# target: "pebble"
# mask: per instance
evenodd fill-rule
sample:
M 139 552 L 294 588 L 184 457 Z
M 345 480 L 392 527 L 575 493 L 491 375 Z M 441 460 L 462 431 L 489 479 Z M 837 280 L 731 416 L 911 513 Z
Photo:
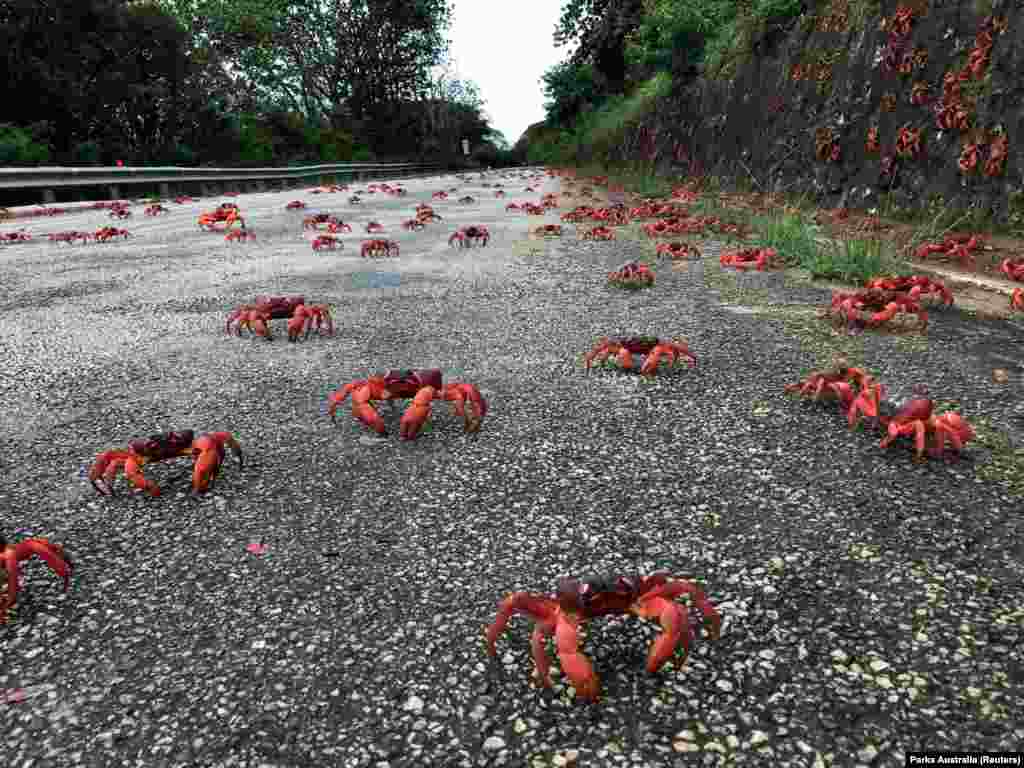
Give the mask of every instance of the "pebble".
M 483 749 L 486 751 L 497 751 L 505 748 L 506 745 L 504 740 L 497 736 L 490 736 L 483 742 Z

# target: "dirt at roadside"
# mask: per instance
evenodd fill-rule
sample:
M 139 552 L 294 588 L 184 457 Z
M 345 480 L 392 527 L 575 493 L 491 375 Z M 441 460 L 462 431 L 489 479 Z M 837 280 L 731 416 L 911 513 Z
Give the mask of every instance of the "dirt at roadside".
M 824 237 L 829 239 L 876 238 L 893 245 L 895 251 L 914 272 L 940 280 L 954 293 L 957 304 L 963 309 L 986 317 L 1001 318 L 1020 317 L 1021 313 L 1013 309 L 1009 301 L 1013 290 L 1024 286 L 1007 279 L 999 269 L 1005 259 L 1015 260 L 1024 258 L 1024 240 L 994 233 L 957 231 L 946 233 L 947 237 L 967 238 L 973 235 L 979 235 L 980 247 L 971 252 L 973 264 L 933 255 L 923 259 L 916 257 L 913 240 L 920 227 L 851 210 L 819 209 L 809 215 L 822 227 Z M 617 200 L 609 200 L 609 189 L 585 182 L 566 179 L 564 188 L 569 190 L 561 195 L 562 209 L 569 210 L 579 205 L 604 206 L 622 199 L 629 206 L 641 204 L 640 196 L 628 192 L 614 196 Z M 723 193 L 716 194 L 721 205 L 743 215 L 763 215 L 786 205 L 784 201 L 773 201 L 769 196 L 756 193 Z M 849 290 L 847 285 L 822 280 L 820 285 Z M 592 190 L 590 195 L 578 194 L 585 188 Z

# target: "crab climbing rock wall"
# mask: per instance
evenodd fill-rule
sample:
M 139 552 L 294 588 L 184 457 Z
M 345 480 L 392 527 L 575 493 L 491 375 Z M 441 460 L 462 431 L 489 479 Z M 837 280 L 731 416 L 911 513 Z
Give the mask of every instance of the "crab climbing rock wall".
M 714 175 L 764 191 L 774 190 L 813 195 L 820 204 L 868 208 L 883 204 L 903 210 L 981 207 L 1001 221 L 1024 221 L 1024 6 L 983 1 L 882 3 L 880 12 L 864 0 L 826 0 L 783 27 L 769 27 L 721 77 L 700 76 L 680 83 L 641 123 L 630 126 L 611 161 L 651 161 L 660 172 L 675 175 Z

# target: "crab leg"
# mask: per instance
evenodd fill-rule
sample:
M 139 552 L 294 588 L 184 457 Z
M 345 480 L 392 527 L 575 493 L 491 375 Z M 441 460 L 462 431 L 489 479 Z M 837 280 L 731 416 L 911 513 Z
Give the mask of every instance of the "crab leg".
M 134 454 L 130 454 L 126 459 L 124 463 L 124 469 L 126 478 L 137 488 L 150 494 L 155 497 L 160 496 L 160 488 L 154 483 L 146 478 L 142 471 L 142 467 L 147 463 L 145 459 Z
M 539 682 L 546 686 L 551 686 L 550 671 L 550 660 L 547 655 L 544 641 L 555 631 L 556 621 L 559 614 L 557 602 L 545 596 L 522 592 L 515 592 L 503 599 L 494 621 L 486 631 L 485 640 L 488 653 L 491 657 L 496 657 L 496 640 L 503 634 L 511 617 L 516 614 L 522 614 L 534 619 L 536 625 L 531 637 L 532 652 Z
M 447 385 L 438 397 L 452 402 L 455 414 L 464 419 L 464 428 L 466 432 L 475 432 L 479 430 L 480 424 L 487 411 L 487 404 L 477 388 L 473 385 L 455 382 Z M 470 413 L 466 412 L 467 400 L 470 407 Z
M 664 597 L 654 596 L 641 599 L 631 607 L 631 611 L 640 618 L 658 620 L 663 630 L 650 644 L 646 666 L 649 673 L 657 672 L 673 655 L 678 646 L 682 644 L 683 656 L 678 665 L 685 663 L 689 648 L 689 629 L 688 612 L 685 606 Z
M 400 438 L 404 440 L 411 440 L 416 438 L 420 430 L 431 414 L 431 404 L 435 397 L 436 391 L 432 386 L 425 386 L 417 392 L 412 403 L 403 414 L 400 420 Z
M 106 495 L 112 495 L 112 490 L 110 486 L 129 454 L 125 451 L 114 450 L 101 453 L 95 460 L 89 471 L 89 480 L 99 493 Z
M 15 545 L 8 545 L 0 548 L 0 565 L 8 574 L 5 602 L 0 606 L 0 617 L 6 614 L 7 610 L 15 605 L 19 584 L 18 562 L 29 558 L 33 555 L 40 557 L 54 573 L 63 578 L 65 591 L 69 588 L 70 571 L 69 564 L 60 554 L 60 550 L 44 539 L 27 539 Z
M 573 612 L 559 611 L 557 622 L 554 632 L 557 651 L 562 670 L 573 685 L 579 698 L 588 701 L 596 701 L 600 690 L 600 681 L 590 661 L 579 649 L 579 628 L 578 617 Z

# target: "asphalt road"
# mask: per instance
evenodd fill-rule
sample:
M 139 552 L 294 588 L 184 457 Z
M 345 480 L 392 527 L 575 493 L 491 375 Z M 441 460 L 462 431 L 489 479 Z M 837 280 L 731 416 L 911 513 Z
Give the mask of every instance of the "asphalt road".
M 83 246 L 51 246 L 44 237 L 0 249 L 1 530 L 50 537 L 72 552 L 77 568 L 68 594 L 38 561 L 27 564 L 19 610 L 0 631 L 0 748 L 5 766 L 647 766 L 702 765 L 901 766 L 912 749 L 1018 749 L 1024 738 L 1024 596 L 1018 463 L 1011 462 L 1020 426 L 1022 328 L 936 311 L 927 340 L 865 334 L 848 344 L 897 393 L 918 382 L 1009 437 L 1009 449 L 974 442 L 963 458 L 915 464 L 906 445 L 880 451 L 877 436 L 846 431 L 836 412 L 785 398 L 781 388 L 822 363 L 831 338 L 808 318 L 828 292 L 784 275 L 723 276 L 711 243 L 703 261 L 659 270 L 656 287 L 633 295 L 605 288 L 607 268 L 650 250 L 645 242 L 530 241 L 527 230 L 559 219 L 504 212 L 505 204 L 559 190 L 555 179 L 526 194 L 523 178 L 490 175 L 509 195 L 498 200 L 482 178 L 406 181 L 407 198 L 368 194 L 357 208 L 342 194 L 263 193 L 235 198 L 258 239 L 234 244 L 196 228 L 195 217 L 222 199 L 176 206 L 163 218 L 129 218 L 130 240 Z M 725 617 L 721 641 L 699 643 L 684 667 L 649 676 L 642 665 L 653 628 L 631 619 L 593 622 L 584 645 L 603 680 L 601 703 L 580 705 L 565 684 L 544 692 L 530 686 L 529 621 L 515 618 L 493 662 L 484 653 L 483 630 L 511 590 L 549 591 L 560 575 L 657 570 L 699 580 Z M 378 370 L 440 366 L 450 379 L 478 384 L 491 406 L 480 433 L 468 436 L 442 403 L 417 442 L 375 441 L 346 411 L 335 425 L 324 413 L 328 393 Z M 165 492 L 159 499 L 131 494 L 122 479 L 115 498 L 98 497 L 82 476 L 95 454 L 158 431 L 233 431 L 247 452 L 243 470 L 229 460 L 211 493 L 191 499 L 187 460 L 146 467 Z M 336 335 L 290 345 L 278 320 L 275 341 L 227 336 L 223 324 L 230 309 L 266 294 L 299 294 L 334 307 Z M 608 370 L 584 376 L 580 358 L 600 336 L 627 333 L 687 338 L 700 364 L 647 381 Z M 341 251 L 313 253 L 300 219 L 322 209 L 354 225 Z M 370 262 L 357 256 L 368 220 L 378 219 L 401 247 L 400 258 Z M 456 187 L 451 201 L 433 203 L 445 220 L 415 234 L 398 228 L 432 192 Z M 101 211 L 30 222 L 30 233 L 96 228 L 112 222 Z M 472 223 L 491 228 L 488 248 L 449 249 L 448 234 Z M 1010 370 L 1009 385 L 990 381 L 994 363 Z M 308 201 L 307 212 L 284 211 L 296 197 Z

